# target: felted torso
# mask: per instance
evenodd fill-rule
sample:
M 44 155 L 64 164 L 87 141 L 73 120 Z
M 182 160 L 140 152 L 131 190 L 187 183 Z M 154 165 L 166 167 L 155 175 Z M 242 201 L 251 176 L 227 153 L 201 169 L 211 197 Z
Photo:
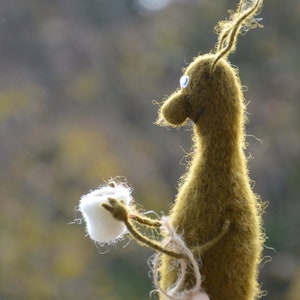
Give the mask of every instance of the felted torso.
M 193 158 L 186 174 L 182 179 L 176 199 L 170 214 L 171 220 L 178 233 L 182 235 L 188 247 L 192 249 L 205 244 L 215 238 L 221 231 L 225 221 L 229 221 L 230 225 L 227 233 L 219 242 L 201 255 L 202 262 L 199 266 L 203 279 L 203 287 L 212 300 L 253 300 L 260 293 L 257 284 L 257 266 L 261 258 L 262 242 L 260 228 L 260 217 L 258 213 L 259 201 L 251 190 L 244 152 L 244 126 L 245 120 L 243 99 L 238 78 L 225 61 L 220 61 L 212 79 L 206 73 L 212 58 L 208 55 L 192 64 L 186 72 L 195 80 L 189 89 L 180 92 L 191 96 L 194 102 L 189 106 L 196 104 L 205 107 L 204 113 L 194 125 L 194 143 Z M 166 289 L 176 281 L 176 271 L 172 271 L 172 259 L 165 256 L 162 260 L 161 270 L 163 275 L 161 280 L 162 288 Z M 162 107 L 163 114 L 170 119 L 177 111 L 171 97 L 169 106 Z M 187 288 L 193 286 L 194 280 L 192 273 L 188 273 L 186 281 Z M 189 118 L 193 119 L 195 109 L 191 108 L 185 110 Z M 175 93 L 174 101 L 182 101 Z M 186 99 L 184 95 L 179 94 L 181 98 Z

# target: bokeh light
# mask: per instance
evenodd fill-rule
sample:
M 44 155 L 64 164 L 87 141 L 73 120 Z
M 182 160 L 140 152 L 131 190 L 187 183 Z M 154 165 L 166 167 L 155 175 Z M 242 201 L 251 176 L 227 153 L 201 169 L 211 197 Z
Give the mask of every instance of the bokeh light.
M 171 0 L 138 0 L 139 5 L 148 10 L 159 10 L 164 8 L 170 4 Z

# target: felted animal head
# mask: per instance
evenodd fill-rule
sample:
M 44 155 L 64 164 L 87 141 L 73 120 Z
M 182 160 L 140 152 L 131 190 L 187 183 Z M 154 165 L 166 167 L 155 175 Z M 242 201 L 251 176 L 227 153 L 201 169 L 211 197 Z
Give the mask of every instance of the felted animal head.
M 181 88 L 171 95 L 165 102 L 161 109 L 161 114 L 167 123 L 175 126 L 183 124 L 188 118 L 201 128 L 212 127 L 216 130 L 221 130 L 225 128 L 231 127 L 229 123 L 235 122 L 236 117 L 242 112 L 240 100 L 240 91 L 234 71 L 230 66 L 227 61 L 221 59 L 212 72 L 212 66 L 215 60 L 215 54 L 208 54 L 196 58 L 185 71 L 180 80 Z
M 231 12 L 230 20 L 222 21 L 215 27 L 218 34 L 218 42 L 214 53 L 207 54 L 196 57 L 192 63 L 184 70 L 184 74 L 180 79 L 180 88 L 172 94 L 165 101 L 160 109 L 158 123 L 162 125 L 178 126 L 185 124 L 186 120 L 190 119 L 200 128 L 213 128 L 220 131 L 232 128 L 236 122 L 238 122 L 243 110 L 241 87 L 236 71 L 230 64 L 227 59 L 228 55 L 234 51 L 236 46 L 237 36 L 242 31 L 261 26 L 254 17 L 262 5 L 262 0 L 258 0 L 253 4 L 241 0 L 238 6 L 236 12 Z

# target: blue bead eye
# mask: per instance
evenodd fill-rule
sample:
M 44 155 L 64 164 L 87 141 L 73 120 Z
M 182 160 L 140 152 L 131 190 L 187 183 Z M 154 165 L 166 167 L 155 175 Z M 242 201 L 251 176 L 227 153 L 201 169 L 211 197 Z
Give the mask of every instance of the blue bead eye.
M 188 86 L 189 80 L 189 76 L 185 75 L 183 75 L 180 79 L 180 87 L 182 88 L 186 88 Z

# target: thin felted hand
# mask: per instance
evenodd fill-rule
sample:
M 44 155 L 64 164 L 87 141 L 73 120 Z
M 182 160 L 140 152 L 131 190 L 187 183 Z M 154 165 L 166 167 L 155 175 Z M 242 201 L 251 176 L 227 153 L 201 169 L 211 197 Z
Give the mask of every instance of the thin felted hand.
M 112 198 L 108 198 L 108 200 L 109 204 L 105 203 L 100 204 L 105 208 L 105 209 L 109 211 L 116 220 L 124 222 L 126 225 L 126 223 L 128 219 L 128 212 L 126 206 L 121 202 L 123 201 L 119 201 L 116 199 Z

